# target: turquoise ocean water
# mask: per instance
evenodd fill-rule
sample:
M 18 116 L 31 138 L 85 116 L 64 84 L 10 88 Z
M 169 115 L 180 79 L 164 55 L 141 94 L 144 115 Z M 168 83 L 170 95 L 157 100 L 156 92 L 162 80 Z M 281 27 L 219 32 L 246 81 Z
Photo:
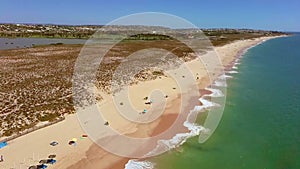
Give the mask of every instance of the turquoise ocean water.
M 228 79 L 227 97 L 225 110 L 221 121 L 217 129 L 208 141 L 203 144 L 198 144 L 198 137 L 191 138 L 180 148 L 151 159 L 152 162 L 156 163 L 155 168 L 162 169 L 300 169 L 300 33 L 293 36 L 273 39 L 254 47 L 250 49 L 244 54 L 238 67 L 238 74 L 234 74 L 232 79 Z

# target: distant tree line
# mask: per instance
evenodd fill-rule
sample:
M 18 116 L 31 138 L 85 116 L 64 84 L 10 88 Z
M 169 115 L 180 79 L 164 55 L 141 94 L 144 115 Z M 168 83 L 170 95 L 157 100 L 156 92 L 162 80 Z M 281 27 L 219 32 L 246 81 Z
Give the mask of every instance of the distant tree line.
M 148 33 L 150 34 L 139 34 L 133 35 L 125 39 L 126 40 L 172 40 L 175 39 L 171 37 L 166 35 L 156 34 L 152 34 Z

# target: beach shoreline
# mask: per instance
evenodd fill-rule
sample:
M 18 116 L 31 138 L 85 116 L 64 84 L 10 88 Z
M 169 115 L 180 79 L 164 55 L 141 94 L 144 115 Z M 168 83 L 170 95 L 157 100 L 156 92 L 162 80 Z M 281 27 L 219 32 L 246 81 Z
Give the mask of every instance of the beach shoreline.
M 231 62 L 227 62 L 224 67 L 226 72 L 227 72 L 234 69 L 233 67 L 242 56 L 245 53 L 251 48 L 256 46 L 268 40 L 281 37 L 285 37 L 283 36 L 275 36 L 273 37 L 269 37 L 257 38 L 260 39 L 256 42 L 252 43 L 250 41 L 250 44 L 245 46 L 238 50 L 238 51 L 233 57 Z M 128 163 L 124 163 L 124 161 L 121 161 L 117 163 L 116 164 L 111 166 L 110 168 L 120 167 L 122 166 L 126 167 L 124 166 Z M 157 127 L 153 130 L 161 130 L 161 128 L 163 128 L 164 123 L 161 123 L 157 125 Z M 195 106 L 198 104 L 202 105 L 200 104 L 203 104 L 197 100 L 197 102 L 190 104 Z M 182 125 L 183 128 L 182 131 L 188 132 L 188 129 Z M 201 97 L 206 94 L 208 93 L 204 92 L 201 96 Z M 207 86 L 205 87 L 207 87 L 213 84 L 207 84 Z M 210 91 L 206 90 L 207 91 L 211 93 Z M 231 43 L 232 44 L 236 42 Z M 238 40 L 237 42 L 239 42 Z M 228 45 L 230 45 L 229 43 Z M 225 44 L 224 46 L 226 46 Z M 163 116 L 162 118 L 164 118 Z
M 20 137 L 8 142 L 9 146 L 2 150 L 0 154 L 4 154 L 5 158 L 5 163 L 0 163 L 0 167 L 25 166 L 36 163 L 39 158 L 46 158 L 46 156 L 52 153 L 57 153 L 57 164 L 51 166 L 50 164 L 49 168 L 68 168 L 77 169 L 85 168 L 89 166 L 102 166 L 98 168 L 124 168 L 129 159 L 117 156 L 109 153 L 100 148 L 87 138 L 78 141 L 77 147 L 73 147 L 68 145 L 64 146 L 60 145 L 57 147 L 49 147 L 50 140 L 59 142 L 62 144 L 67 144 L 67 141 L 75 137 L 80 137 L 80 135 L 85 134 L 78 122 L 76 115 L 68 115 L 64 121 L 36 131 Z M 215 50 L 219 55 L 225 68 L 225 71 L 231 71 L 237 60 L 250 48 L 260 44 L 265 41 L 274 38 L 278 38 L 277 37 L 265 37 L 252 40 L 243 40 L 234 42 L 220 47 L 216 47 Z M 170 127 L 177 117 L 177 107 L 172 106 L 180 102 L 180 98 L 171 90 L 169 106 L 167 105 L 166 113 L 150 126 L 148 126 L 150 132 L 149 136 L 157 135 Z M 204 77 L 200 79 L 201 83 L 200 89 L 203 89 L 210 86 L 209 80 L 203 80 Z M 187 110 L 190 110 L 198 104 L 202 104 L 197 99 L 188 106 Z M 30 140 L 41 140 L 37 145 L 30 144 Z M 180 128 L 180 132 L 188 132 L 188 129 L 182 125 Z M 16 152 L 20 152 L 17 156 L 13 156 L 8 152 Z M 207 91 L 200 91 L 201 95 L 207 94 Z M 59 128 L 64 128 L 64 131 L 58 131 Z M 155 83 L 149 82 L 149 85 L 154 85 Z M 27 145 L 27 148 L 23 149 L 21 148 Z M 144 132 L 140 135 L 146 136 Z M 49 136 L 51 134 L 51 138 L 44 138 Z M 37 151 L 39 157 L 37 157 Z M 165 122 L 167 119 L 168 123 Z

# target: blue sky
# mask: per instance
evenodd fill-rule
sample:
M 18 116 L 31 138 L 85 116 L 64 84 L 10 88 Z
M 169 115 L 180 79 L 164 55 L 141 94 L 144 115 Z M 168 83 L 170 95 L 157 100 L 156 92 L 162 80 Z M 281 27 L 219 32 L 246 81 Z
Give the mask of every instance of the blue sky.
M 105 24 L 122 16 L 142 12 L 160 12 L 173 14 L 186 19 L 201 28 L 247 28 L 273 30 L 292 31 L 300 31 L 300 0 L 247 0 L 224 0 L 220 1 L 214 0 L 172 0 L 101 0 L 1 0 L 0 5 L 0 22 L 5 23 L 44 23 L 67 24 Z

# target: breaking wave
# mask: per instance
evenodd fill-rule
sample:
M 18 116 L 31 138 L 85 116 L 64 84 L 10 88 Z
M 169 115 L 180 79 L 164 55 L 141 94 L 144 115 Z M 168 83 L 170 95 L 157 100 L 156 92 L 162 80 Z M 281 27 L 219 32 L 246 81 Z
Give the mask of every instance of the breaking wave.
M 237 71 L 238 67 L 237 66 L 233 66 L 232 69 L 236 69 Z
M 218 106 L 219 105 L 215 103 L 205 99 L 203 98 L 208 96 L 211 97 L 223 97 L 224 95 L 221 90 L 212 88 L 205 88 L 205 89 L 210 91 L 213 93 L 204 95 L 198 100 L 203 104 L 200 106 L 195 106 L 193 110 L 191 110 L 187 117 L 187 120 L 182 124 L 190 131 L 187 133 L 179 133 L 175 135 L 172 139 L 166 140 L 159 140 L 157 146 L 150 152 L 145 155 L 147 156 L 151 156 L 151 154 L 155 154 L 159 151 L 161 151 L 170 150 L 178 147 L 183 144 L 190 138 L 198 135 L 202 132 L 207 132 L 207 129 L 193 122 L 197 116 L 198 113 L 209 108 L 214 106 Z M 129 160 L 127 164 L 125 165 L 125 169 L 153 169 L 155 165 L 154 163 L 147 161 L 140 161 L 133 159 L 134 160 Z M 221 75 L 219 79 L 231 77 L 232 76 Z M 226 81 L 219 81 L 222 82 L 222 86 L 226 85 Z M 215 83 L 219 83 L 216 80 Z
M 222 91 L 218 89 L 208 88 L 204 88 L 207 90 L 211 91 L 212 93 L 206 96 L 215 97 L 223 97 L 224 95 Z
M 220 80 L 225 80 L 229 78 L 233 78 L 233 77 L 229 75 L 224 74 L 220 76 L 219 77 Z
M 214 86 L 221 87 L 227 87 L 227 85 L 226 81 L 222 80 L 216 80 L 213 84 Z
M 152 169 L 154 168 L 154 164 L 148 161 L 141 161 L 133 160 L 129 160 L 125 166 L 125 169 Z
M 229 71 L 226 73 L 232 74 L 239 73 L 236 71 Z

